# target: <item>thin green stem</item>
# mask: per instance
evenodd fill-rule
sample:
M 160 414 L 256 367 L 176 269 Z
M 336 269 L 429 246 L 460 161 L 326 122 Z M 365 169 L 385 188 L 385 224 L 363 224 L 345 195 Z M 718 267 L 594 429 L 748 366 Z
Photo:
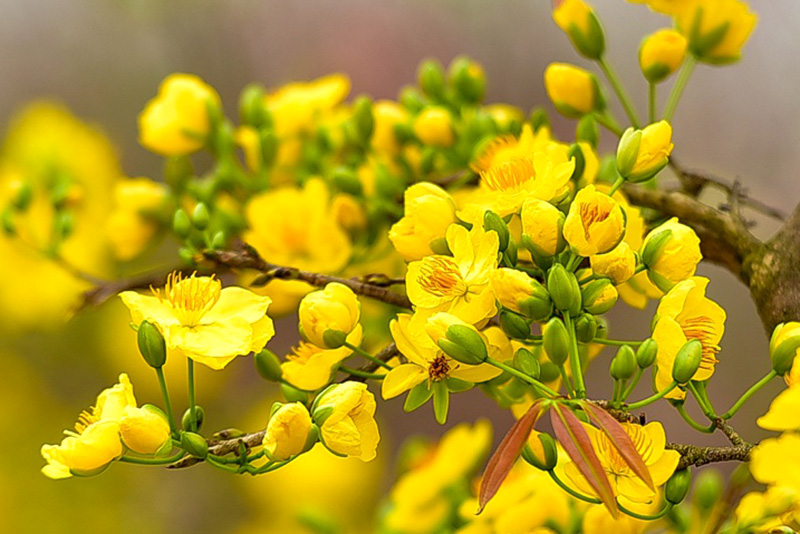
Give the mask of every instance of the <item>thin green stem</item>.
M 190 414 L 190 424 L 192 432 L 196 432 L 198 427 L 197 414 L 195 407 L 196 404 L 195 399 L 194 363 L 192 358 L 187 358 L 188 386 L 188 398 Z
M 713 408 L 704 390 L 701 391 L 693 381 L 690 381 L 687 385 L 687 389 L 691 392 L 706 417 L 713 421 L 717 418 Z
M 678 383 L 673 380 L 666 388 L 649 397 L 638 402 L 632 403 L 627 405 L 629 410 L 633 410 L 641 408 L 650 404 L 662 398 L 667 394 L 677 387 Z
M 377 373 L 371 373 L 352 368 L 340 364 L 339 368 L 341 371 L 354 376 L 363 378 L 368 379 L 383 380 L 385 377 L 385 375 L 375 374 Z
M 660 511 L 655 514 L 651 515 L 640 514 L 630 510 L 618 502 L 617 501 L 617 506 L 619 510 L 628 515 L 634 518 L 646 521 L 653 521 L 659 519 L 667 514 L 672 508 L 674 504 L 667 502 L 664 503 L 664 508 Z
M 730 419 L 748 400 L 754 394 L 770 381 L 777 376 L 776 371 L 772 370 L 744 393 L 728 411 L 721 416 L 722 419 Z
M 612 404 L 615 405 L 619 402 L 622 392 L 622 380 L 616 379 L 614 381 L 614 388 L 612 398 Z
M 587 496 L 580 493 L 576 491 L 571 488 L 566 484 L 557 476 L 553 470 L 547 472 L 557 485 L 573 497 L 588 503 L 595 504 L 602 504 L 602 501 L 599 499 Z
M 563 364 L 558 366 L 559 373 L 560 373 L 562 381 L 564 384 L 566 390 L 569 397 L 573 398 L 576 396 L 575 393 L 574 388 L 569 377 L 566 372 Z
M 665 108 L 664 116 L 664 120 L 671 121 L 684 90 L 693 72 L 696 65 L 696 58 L 692 55 L 688 55 L 684 63 L 679 72 L 676 82 L 672 89 Z
M 644 369 L 637 366 L 637 371 L 629 385 L 625 388 L 620 399 L 623 402 L 628 398 L 635 388 L 639 382 L 644 373 Z
M 123 456 L 119 459 L 121 462 L 144 465 L 164 465 L 173 463 L 181 459 L 187 454 L 182 450 L 170 457 L 164 458 L 144 458 L 128 456 Z
M 713 423 L 709 426 L 704 426 L 696 422 L 686 411 L 682 403 L 675 406 L 677 410 L 683 419 L 694 429 L 704 433 L 713 433 L 716 429 L 716 425 L 717 424 Z
M 379 359 L 360 348 L 345 341 L 344 345 L 355 353 L 368 360 L 388 370 L 393 369 L 387 363 Z
M 604 127 L 612 133 L 618 137 L 622 136 L 623 130 L 611 116 L 608 113 L 604 112 L 602 113 L 596 113 L 595 118 L 600 125 Z
M 222 470 L 236 474 L 238 474 L 241 472 L 240 469 L 241 466 L 237 467 L 223 463 L 217 460 L 210 456 L 207 456 L 205 459 L 207 463 Z
M 163 399 L 165 404 L 165 408 L 171 432 L 173 436 L 177 436 L 177 428 L 172 409 L 169 395 L 162 367 L 155 368 L 160 386 Z
M 621 176 L 616 179 L 616 180 L 612 186 L 608 194 L 609 196 L 613 196 L 614 193 L 624 184 L 625 180 L 622 176 Z
M 485 362 L 496 367 L 530 384 L 542 392 L 551 397 L 557 397 L 560 395 L 539 381 L 521 372 L 514 368 L 496 360 L 490 357 Z
M 631 124 L 635 128 L 639 128 L 639 122 L 634 108 L 631 101 L 618 77 L 604 56 L 598 59 L 598 63 L 620 101 Z
M 618 347 L 626 345 L 635 346 L 642 345 L 643 341 L 614 340 L 598 338 L 594 338 L 590 343 L 595 343 L 612 346 L 618 346 Z
M 579 349 L 578 351 L 577 337 L 574 324 L 571 318 L 567 312 L 564 316 L 565 325 L 569 336 L 570 344 L 570 353 L 569 358 L 576 395 L 579 398 L 585 398 L 586 394 L 586 388 L 584 382 L 583 372 L 581 366 Z
M 651 124 L 656 122 L 657 110 L 657 84 L 650 81 L 648 91 L 648 117 Z

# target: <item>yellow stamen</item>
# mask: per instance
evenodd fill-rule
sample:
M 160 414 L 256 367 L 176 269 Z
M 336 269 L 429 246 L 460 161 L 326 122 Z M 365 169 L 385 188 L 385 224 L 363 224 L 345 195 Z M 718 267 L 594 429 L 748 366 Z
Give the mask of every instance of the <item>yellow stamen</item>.
M 428 256 L 422 259 L 422 265 L 417 280 L 424 290 L 427 292 L 440 297 L 456 297 L 464 295 L 467 291 L 467 286 L 456 263 L 452 258 L 445 256 L 438 256 Z
M 710 318 L 703 316 L 687 318 L 679 323 L 687 340 L 699 340 L 702 345 L 702 358 L 700 368 L 706 370 L 713 370 L 715 365 L 718 361 L 715 356 L 720 350 L 720 346 L 711 341 L 716 338 L 717 330 L 716 326 Z
M 533 160 L 529 158 L 519 158 L 494 166 L 481 173 L 481 183 L 488 189 L 492 191 L 511 191 L 520 190 L 524 184 L 535 178 L 535 172 Z
M 590 240 L 590 230 L 592 225 L 599 223 L 607 219 L 611 211 L 601 210 L 597 204 L 580 204 L 580 216 L 583 226 L 586 240 Z
M 323 350 L 309 342 L 301 341 L 298 345 L 292 348 L 292 353 L 287 355 L 287 359 L 290 361 L 294 361 L 300 364 L 306 363 L 316 354 Z
M 221 283 L 212 276 L 208 277 L 196 277 L 196 273 L 185 279 L 181 273 L 174 272 L 168 277 L 164 290 L 150 289 L 160 301 L 168 303 L 173 309 L 182 324 L 188 326 L 196 326 L 202 318 L 219 300 L 221 292 Z
M 607 468 L 613 474 L 617 476 L 635 476 L 627 463 L 607 436 L 600 434 L 597 445 L 600 457 L 606 459 Z M 652 452 L 652 445 L 651 441 L 643 428 L 637 425 L 626 424 L 624 425 L 626 432 L 632 441 L 637 452 L 642 458 L 646 464 Z
M 94 408 L 92 408 L 92 413 L 86 410 L 82 411 L 78 418 L 78 420 L 74 426 L 78 434 L 82 434 L 90 425 L 100 420 L 94 413 Z

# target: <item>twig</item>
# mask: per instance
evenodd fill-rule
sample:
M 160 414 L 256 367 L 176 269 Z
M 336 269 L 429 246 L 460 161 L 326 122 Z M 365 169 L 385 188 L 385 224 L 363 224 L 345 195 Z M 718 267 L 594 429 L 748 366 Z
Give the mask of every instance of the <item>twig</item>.
M 91 306 L 99 306 L 120 293 L 127 290 L 146 289 L 152 286 L 160 286 L 164 284 L 168 275 L 176 270 L 188 276 L 196 269 L 173 269 L 165 271 L 154 272 L 138 276 L 116 280 L 100 282 L 93 288 L 84 292 L 82 301 L 78 310 Z

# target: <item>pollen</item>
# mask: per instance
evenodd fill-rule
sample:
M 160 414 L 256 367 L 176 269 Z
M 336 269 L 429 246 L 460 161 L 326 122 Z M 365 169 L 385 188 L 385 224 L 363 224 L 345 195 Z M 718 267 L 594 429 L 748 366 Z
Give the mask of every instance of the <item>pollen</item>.
M 446 357 L 442 354 L 437 356 L 429 363 L 428 370 L 430 380 L 435 381 L 439 381 L 446 378 L 451 369 Z
M 158 300 L 171 306 L 180 322 L 186 326 L 196 326 L 205 314 L 218 302 L 221 292 L 221 283 L 213 275 L 209 277 L 197 277 L 195 273 L 185 279 L 181 273 L 173 272 L 168 278 L 163 290 L 150 288 Z
M 529 158 L 518 158 L 492 167 L 481 173 L 481 183 L 488 189 L 492 191 L 517 191 L 522 189 L 524 185 L 535 178 L 535 172 L 533 160 Z
M 720 350 L 720 346 L 713 342 L 718 336 L 717 328 L 714 322 L 710 318 L 703 316 L 698 316 L 685 319 L 679 323 L 687 340 L 697 340 L 701 342 L 702 346 L 702 356 L 700 368 L 706 370 L 713 370 L 717 362 L 716 355 Z
M 423 258 L 417 281 L 425 291 L 436 296 L 443 297 L 457 297 L 466 294 L 468 289 L 463 277 L 455 261 L 450 257 L 436 255 Z

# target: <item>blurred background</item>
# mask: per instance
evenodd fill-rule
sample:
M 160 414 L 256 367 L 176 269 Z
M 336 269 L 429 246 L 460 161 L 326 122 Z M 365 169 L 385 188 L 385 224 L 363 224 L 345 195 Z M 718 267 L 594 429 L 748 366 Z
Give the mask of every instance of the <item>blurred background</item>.
M 488 102 L 508 102 L 526 110 L 547 103 L 541 76 L 551 60 L 584 64 L 551 19 L 547 0 L 316 0 L 173 0 L 166 2 L 139 0 L 3 0 L 0 4 L 0 125 L 32 99 L 50 98 L 66 105 L 78 116 L 101 127 L 113 142 L 126 175 L 160 177 L 162 159 L 138 146 L 136 116 L 167 74 L 178 71 L 198 74 L 218 90 L 229 114 L 234 116 L 239 90 L 253 80 L 270 87 L 340 71 L 352 77 L 353 93 L 393 99 L 404 84 L 414 83 L 417 64 L 431 56 L 447 64 L 456 54 L 468 54 L 484 65 L 489 81 Z M 112 301 L 98 309 L 87 310 L 60 327 L 49 325 L 35 331 L 14 327 L 14 308 L 0 308 L 0 355 L 3 365 L 0 455 L 0 532 L 107 532 L 110 524 L 116 532 L 304 532 L 293 520 L 298 512 L 331 514 L 348 524 L 348 532 L 367 532 L 379 497 L 394 479 L 392 454 L 410 429 L 436 437 L 442 433 L 428 407 L 410 415 L 402 413 L 402 400 L 378 403 L 383 452 L 372 464 L 315 453 L 280 472 L 255 479 L 231 476 L 202 466 L 175 472 L 116 464 L 100 478 L 54 482 L 41 475 L 40 444 L 57 442 L 79 412 L 94 402 L 95 394 L 114 383 L 120 371 L 130 373 L 140 403 L 158 400 L 156 379 L 137 355 L 127 313 L 119 302 Z M 752 195 L 788 213 L 800 198 L 800 134 L 799 3 L 792 0 L 752 1 L 761 19 L 740 63 L 727 68 L 700 67 L 688 87 L 674 123 L 675 157 L 685 166 L 740 180 Z M 709 390 L 714 404 L 723 409 L 768 369 L 765 335 L 746 289 L 726 271 L 703 264 L 699 273 L 713 278 L 708 294 L 729 312 L 716 374 Z M 237 427 L 252 431 L 263 427 L 276 392 L 254 373 L 251 359 L 241 358 L 222 373 L 199 369 L 198 401 L 207 408 L 206 429 Z M 594 5 L 607 30 L 610 58 L 642 110 L 647 92 L 636 59 L 640 39 L 669 21 L 623 0 L 594 0 Z M 501 436 L 512 420 L 479 393 L 457 396 L 448 426 L 489 414 Z M 612 337 L 622 340 L 647 336 L 654 304 L 644 314 L 621 305 L 610 315 Z M 745 438 L 755 441 L 765 434 L 753 422 L 781 386 L 776 380 L 732 420 Z M 650 418 L 664 421 L 670 441 L 721 442 L 719 437 L 700 436 L 689 430 L 669 407 L 658 404 L 647 411 Z M 611 388 L 604 365 L 598 365 L 588 387 L 599 397 Z M 292 343 L 295 324 L 290 319 L 277 327 L 289 333 L 269 344 L 279 355 Z M 185 391 L 183 366 L 166 367 L 172 390 Z M 574 124 L 553 114 L 554 130 L 562 138 L 571 138 Z M 756 233 L 764 238 L 777 228 L 774 222 L 757 218 Z M 0 292 L 9 291 L 15 280 L 3 279 Z M 183 409 L 186 400 L 178 394 L 174 402 Z

